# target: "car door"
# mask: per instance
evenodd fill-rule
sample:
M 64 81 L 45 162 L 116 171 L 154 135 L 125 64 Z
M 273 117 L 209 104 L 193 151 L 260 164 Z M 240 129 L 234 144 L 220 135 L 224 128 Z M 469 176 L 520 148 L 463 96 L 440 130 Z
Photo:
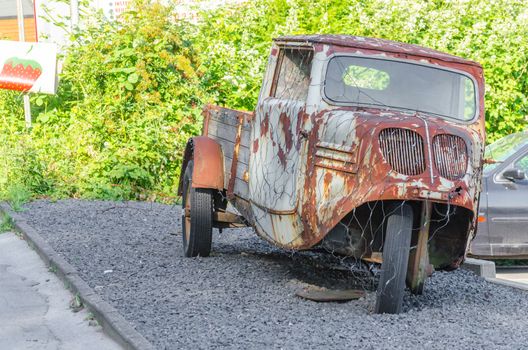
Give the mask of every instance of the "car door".
M 306 101 L 310 80 L 311 66 L 314 50 L 301 47 L 280 48 L 278 60 L 275 70 L 274 82 L 269 96 L 261 96 L 257 106 L 252 124 L 252 151 L 250 156 L 249 179 L 249 190 L 251 201 L 258 206 L 276 214 L 291 214 L 296 211 L 297 201 L 296 187 L 300 162 L 299 158 L 302 139 L 299 135 L 299 129 L 306 106 Z
M 525 174 L 523 179 L 512 180 L 506 179 L 503 175 L 505 171 L 516 168 L 528 173 L 528 153 L 525 147 L 519 154 L 496 174 L 488 183 L 488 217 L 489 237 L 492 255 L 497 256 L 513 256 L 528 255 L 528 179 Z

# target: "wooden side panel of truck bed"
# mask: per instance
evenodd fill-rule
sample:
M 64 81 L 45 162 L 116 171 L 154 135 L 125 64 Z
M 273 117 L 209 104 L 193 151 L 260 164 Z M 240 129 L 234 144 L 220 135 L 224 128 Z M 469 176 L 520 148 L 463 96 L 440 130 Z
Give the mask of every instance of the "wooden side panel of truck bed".
M 212 138 L 220 144 L 224 155 L 224 187 L 227 191 L 228 197 L 235 195 L 244 199 L 249 199 L 248 172 L 250 153 L 250 125 L 249 123 L 254 113 L 234 110 L 212 105 L 207 105 L 204 109 L 204 126 L 203 135 Z

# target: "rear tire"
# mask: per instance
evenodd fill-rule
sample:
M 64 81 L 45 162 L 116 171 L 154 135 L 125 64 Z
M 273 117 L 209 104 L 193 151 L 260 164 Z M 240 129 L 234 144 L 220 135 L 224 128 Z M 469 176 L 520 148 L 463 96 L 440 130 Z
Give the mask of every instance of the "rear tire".
M 401 204 L 393 209 L 389 215 L 386 225 L 385 240 L 382 255 L 383 259 L 381 275 L 377 291 L 377 295 L 375 313 L 385 313 L 396 314 L 401 312 L 408 263 L 412 232 L 413 215 L 412 208 L 407 204 Z
M 187 257 L 194 257 L 198 256 L 205 257 L 209 256 L 211 250 L 213 221 L 213 193 L 211 189 L 193 188 L 192 184 L 193 160 L 188 162 L 184 175 L 183 185 L 182 220 L 183 254 Z

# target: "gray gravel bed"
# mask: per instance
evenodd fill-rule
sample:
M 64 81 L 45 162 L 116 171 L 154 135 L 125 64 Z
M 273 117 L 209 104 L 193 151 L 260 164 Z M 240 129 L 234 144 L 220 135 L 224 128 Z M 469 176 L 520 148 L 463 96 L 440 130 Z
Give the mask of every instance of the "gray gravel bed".
M 357 268 L 347 270 L 351 265 L 323 252 L 295 253 L 274 248 L 257 237 L 251 229 L 225 230 L 214 235 L 212 256 L 208 258 L 184 258 L 181 254 L 180 207 L 151 203 L 66 200 L 57 202 L 39 201 L 29 203 L 21 214 L 63 257 L 77 269 L 84 280 L 109 302 L 151 342 L 161 349 L 203 349 L 207 348 L 284 349 L 328 348 L 399 349 L 525 349 L 528 343 L 528 294 L 522 291 L 489 283 L 467 271 L 437 272 L 428 280 L 423 296 L 406 295 L 404 302 L 405 313 L 398 315 L 373 315 L 375 281 Z M 343 303 L 318 303 L 304 300 L 294 296 L 295 290 L 308 284 L 336 288 L 361 286 L 369 291 L 364 299 Z

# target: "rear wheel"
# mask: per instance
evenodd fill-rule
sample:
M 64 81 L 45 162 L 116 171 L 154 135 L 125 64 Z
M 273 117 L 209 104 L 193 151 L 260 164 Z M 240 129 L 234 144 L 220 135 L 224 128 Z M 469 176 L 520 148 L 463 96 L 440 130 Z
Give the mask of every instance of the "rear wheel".
M 406 204 L 402 204 L 392 209 L 386 223 L 385 239 L 382 253 L 383 259 L 381 275 L 377 291 L 377 295 L 375 313 L 387 313 L 396 314 L 401 311 L 408 263 L 412 231 L 413 214 L 410 206 Z
M 209 255 L 211 250 L 213 222 L 213 193 L 211 189 L 192 188 L 192 182 L 193 162 L 189 161 L 184 174 L 183 185 L 182 220 L 183 252 L 186 257 L 193 257 L 200 256 L 205 257 Z

